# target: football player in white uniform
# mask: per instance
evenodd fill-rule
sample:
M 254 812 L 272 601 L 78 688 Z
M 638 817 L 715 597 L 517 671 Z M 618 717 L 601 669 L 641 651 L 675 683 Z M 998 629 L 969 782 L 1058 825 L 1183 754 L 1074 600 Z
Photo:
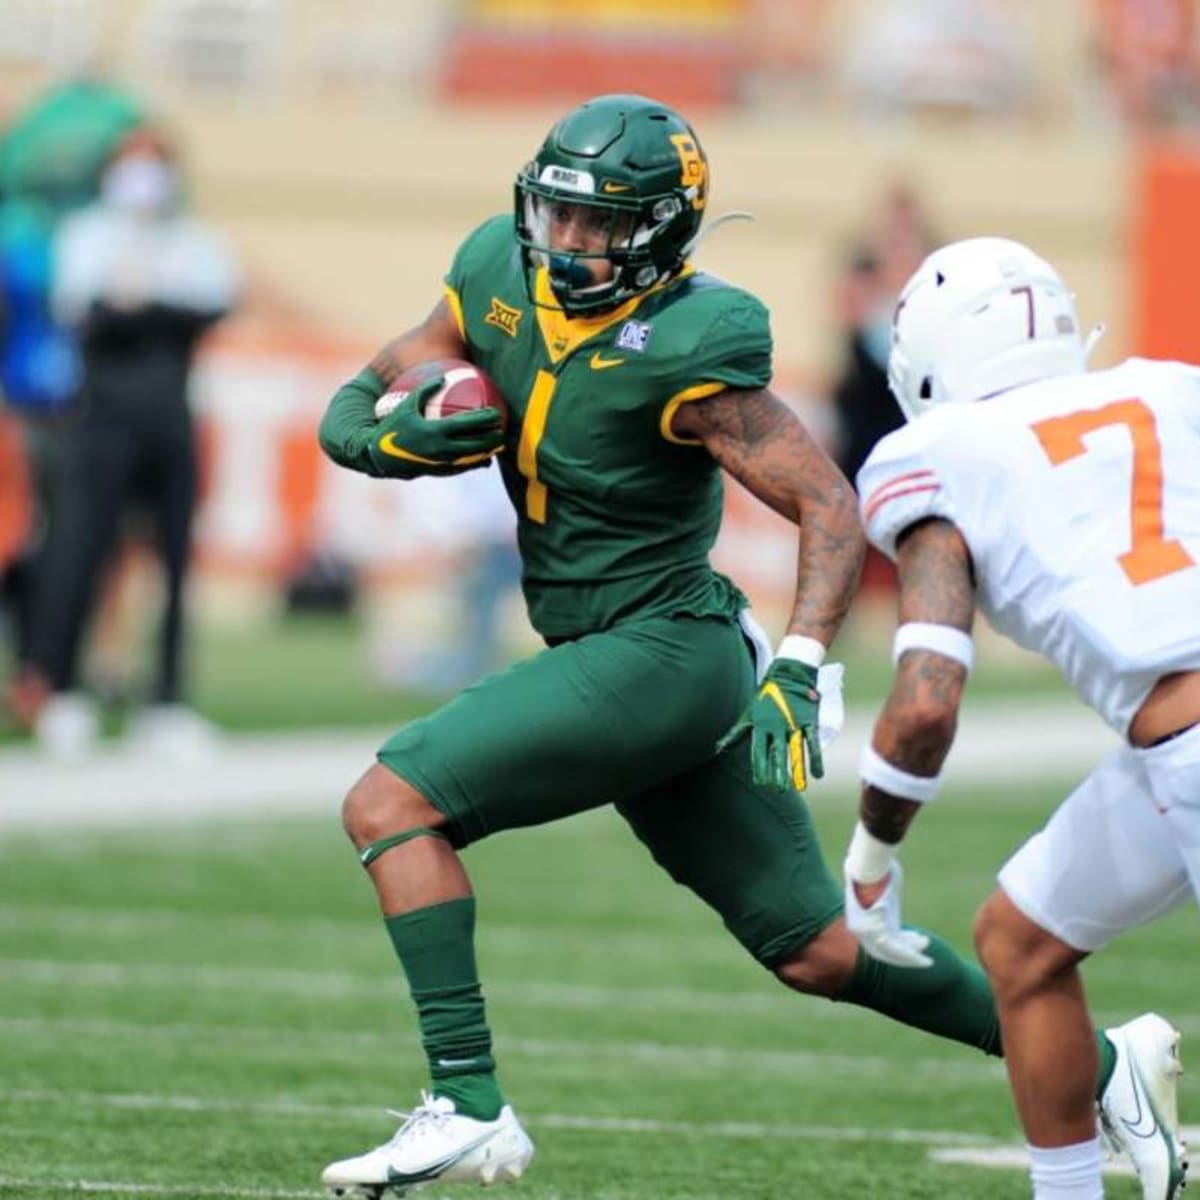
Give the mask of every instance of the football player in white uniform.
M 1055 269 L 1021 244 L 979 237 L 931 253 L 906 286 L 896 308 L 889 368 L 891 388 L 910 422 L 878 443 L 857 480 L 869 540 L 898 562 L 900 589 L 894 684 L 861 759 L 862 802 L 845 865 L 848 923 L 870 955 L 921 969 L 925 938 L 900 924 L 897 847 L 916 812 L 937 792 L 972 654 L 971 627 L 977 606 L 1004 635 L 1055 663 L 1077 694 L 1124 738 L 1006 865 L 976 920 L 976 944 L 995 991 L 1012 1090 L 1029 1145 L 1035 1200 L 1092 1200 L 1102 1196 L 1100 1139 L 1093 1099 L 1100 1064 L 1077 964 L 1116 935 L 1170 910 L 1200 889 L 1200 372 L 1178 363 L 1131 359 L 1110 370 L 1088 372 L 1073 299 Z M 1101 1129 L 1131 1154 L 1147 1199 L 1170 1200 L 1182 1188 L 1187 1164 L 1174 1101 L 1179 1035 L 1163 1018 L 1149 1014 L 1107 1033 L 1118 1054 L 1100 1107 Z

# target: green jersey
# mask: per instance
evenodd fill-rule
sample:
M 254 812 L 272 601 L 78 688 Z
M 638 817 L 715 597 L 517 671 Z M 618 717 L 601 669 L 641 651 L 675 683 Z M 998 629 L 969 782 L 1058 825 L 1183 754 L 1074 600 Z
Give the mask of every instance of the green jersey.
M 711 569 L 708 557 L 720 527 L 723 494 L 719 467 L 703 448 L 670 432 L 678 406 L 728 388 L 761 388 L 770 380 L 772 347 L 766 308 L 750 294 L 690 268 L 669 282 L 605 314 L 569 318 L 556 307 L 544 271 L 535 280 L 540 304 L 530 303 L 509 215 L 485 222 L 461 247 L 447 277 L 447 292 L 472 360 L 492 378 L 507 400 L 513 416 L 499 464 L 517 515 L 525 597 L 533 626 L 548 638 L 572 637 L 610 627 L 631 618 L 677 614 L 732 615 L 746 601 L 731 583 Z

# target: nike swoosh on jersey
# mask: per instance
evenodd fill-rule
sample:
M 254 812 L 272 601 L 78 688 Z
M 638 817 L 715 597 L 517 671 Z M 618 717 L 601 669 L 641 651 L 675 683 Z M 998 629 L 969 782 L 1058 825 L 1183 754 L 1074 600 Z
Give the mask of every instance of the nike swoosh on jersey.
M 593 370 L 601 370 L 619 366 L 624 364 L 627 361 L 623 359 L 607 359 L 603 358 L 599 351 L 592 355 L 590 361 L 590 365 Z
M 602 191 L 609 194 L 626 192 L 632 189 L 632 185 L 621 184 L 608 181 L 602 185 Z

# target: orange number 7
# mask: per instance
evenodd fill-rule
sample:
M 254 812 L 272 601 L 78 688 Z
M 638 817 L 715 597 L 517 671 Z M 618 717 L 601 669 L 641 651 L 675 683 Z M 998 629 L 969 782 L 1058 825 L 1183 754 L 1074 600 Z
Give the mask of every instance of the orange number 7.
M 1196 563 L 1178 539 L 1164 539 L 1162 504 L 1163 494 L 1162 454 L 1153 412 L 1142 400 L 1133 398 L 1113 402 L 1093 410 L 1082 410 L 1034 423 L 1032 429 L 1053 465 L 1058 465 L 1085 453 L 1084 436 L 1100 428 L 1111 425 L 1125 425 L 1130 431 L 1133 455 L 1131 495 L 1131 547 L 1117 558 L 1127 577 L 1135 587 L 1192 566 Z

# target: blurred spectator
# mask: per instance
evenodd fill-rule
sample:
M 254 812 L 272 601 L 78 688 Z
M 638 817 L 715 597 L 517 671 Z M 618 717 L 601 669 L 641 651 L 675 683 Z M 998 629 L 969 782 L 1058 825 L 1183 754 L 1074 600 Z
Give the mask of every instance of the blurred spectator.
M 132 721 L 132 735 L 179 757 L 193 757 L 211 747 L 214 731 L 183 703 L 184 586 L 190 555 L 190 530 L 196 494 L 196 444 L 187 388 L 198 339 L 234 304 L 236 266 L 222 238 L 183 212 L 181 181 L 173 150 L 160 133 L 144 125 L 122 139 L 103 172 L 100 201 L 65 222 L 58 237 L 54 298 L 56 314 L 78 334 L 84 368 L 79 404 L 63 434 L 63 472 L 55 493 L 49 535 L 39 578 L 30 653 L 14 689 L 15 705 L 50 751 L 69 755 L 87 750 L 98 724 L 92 704 L 77 692 L 81 640 L 94 612 L 101 573 L 112 562 L 130 505 L 152 519 L 166 577 L 163 619 L 150 705 Z
M 930 109 L 950 112 L 995 113 L 1011 111 L 1023 104 L 1032 79 L 1027 49 L 1007 7 L 992 0 L 880 0 L 864 7 L 863 27 L 856 36 L 848 67 L 849 86 L 856 99 L 874 116 L 887 116 L 904 109 Z
M 127 91 L 94 75 L 83 75 L 52 86 L 16 115 L 0 140 L 0 194 L 5 202 L 22 201 L 36 206 L 51 223 L 95 199 L 101 171 L 116 140 L 145 119 L 141 105 Z
M 1096 59 L 1122 118 L 1135 129 L 1145 129 L 1195 118 L 1200 104 L 1200 44 L 1195 0 L 1093 0 Z
M 893 315 L 900 288 L 936 243 L 913 191 L 899 183 L 887 191 L 871 228 L 851 246 L 837 295 L 838 319 L 844 342 L 842 370 L 832 393 L 837 425 L 834 457 L 851 482 L 877 440 L 903 423 L 903 416 L 890 392 L 886 378 Z
M 837 425 L 834 450 L 835 460 L 851 482 L 878 440 L 904 423 L 904 417 L 888 387 L 887 367 L 894 310 L 901 288 L 936 243 L 914 192 L 905 184 L 895 184 L 886 192 L 870 229 L 851 248 L 837 294 L 838 319 L 843 339 L 843 365 L 831 396 Z M 890 587 L 895 573 L 886 559 L 871 550 L 864 568 L 863 588 Z
M 21 441 L 28 458 L 35 502 L 22 544 L 0 566 L 4 604 L 12 619 L 15 655 L 20 658 L 28 653 L 33 601 L 33 584 L 55 470 L 57 423 L 78 388 L 79 365 L 73 337 L 56 322 L 50 308 L 53 236 L 63 216 L 96 198 L 102 166 L 117 140 L 142 120 L 140 105 L 122 89 L 93 76 L 81 76 L 52 86 L 19 112 L 0 138 L 0 393 L 15 419 L 23 426 Z

